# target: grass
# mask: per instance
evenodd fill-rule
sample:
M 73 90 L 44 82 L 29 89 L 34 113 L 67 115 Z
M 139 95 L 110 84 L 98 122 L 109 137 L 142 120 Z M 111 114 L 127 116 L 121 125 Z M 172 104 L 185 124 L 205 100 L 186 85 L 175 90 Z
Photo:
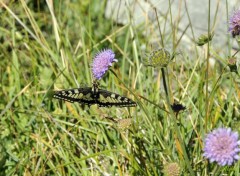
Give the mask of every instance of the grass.
M 163 14 L 155 9 L 153 3 L 151 6 L 156 18 L 153 22 L 144 13 L 137 18 L 145 18 L 144 23 L 136 24 L 129 1 L 123 2 L 127 24 L 118 24 L 112 19 L 107 19 L 105 15 L 106 1 L 28 1 L 21 0 L 16 2 L 10 1 L 0 1 L 0 41 L 0 79 L 0 175 L 162 175 L 169 163 L 176 163 L 181 171 L 181 175 L 239 175 L 239 161 L 232 166 L 219 167 L 216 163 L 209 163 L 207 159 L 202 156 L 205 136 L 209 132 L 218 127 L 229 127 L 239 132 L 240 105 L 239 74 L 229 69 L 227 59 L 232 55 L 237 54 L 231 49 L 233 40 L 230 35 L 226 35 L 228 42 L 227 46 L 221 50 L 215 49 L 214 42 L 207 41 L 205 45 L 200 47 L 196 45 L 197 38 L 188 11 L 188 3 L 184 1 L 177 17 L 173 17 L 176 12 L 171 9 L 172 1 L 166 1 L 169 5 L 167 12 Z M 111 48 L 115 53 L 118 60 L 100 82 L 102 88 L 132 98 L 139 105 L 135 108 L 100 108 L 95 105 L 90 107 L 58 101 L 50 96 L 53 89 L 65 89 L 89 85 L 93 82 L 90 66 L 95 53 L 105 48 Z M 154 68 L 144 66 L 141 61 L 146 57 L 146 53 L 151 53 L 155 48 L 167 48 L 170 53 L 176 53 L 175 57 L 166 68 Z M 208 34 L 214 31 L 214 27 L 220 15 L 216 7 L 215 17 L 208 15 Z M 175 99 L 185 106 L 187 109 L 177 114 L 170 109 Z M 181 17 L 181 11 L 186 11 L 189 22 L 185 29 L 180 30 Z M 186 47 L 182 49 L 183 37 L 190 38 L 192 42 Z M 191 31 L 191 36 L 186 36 L 186 31 Z M 230 11 L 226 0 L 226 12 Z M 113 11 L 119 11 L 118 4 Z M 215 61 L 214 65 L 210 64 L 210 59 Z M 213 40 L 219 35 L 214 35 Z

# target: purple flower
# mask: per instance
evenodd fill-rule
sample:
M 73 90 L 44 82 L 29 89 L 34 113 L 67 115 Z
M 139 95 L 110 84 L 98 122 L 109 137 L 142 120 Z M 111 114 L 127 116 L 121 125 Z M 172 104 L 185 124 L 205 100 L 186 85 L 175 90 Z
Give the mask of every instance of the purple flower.
M 229 33 L 230 31 L 233 37 L 234 37 L 238 35 L 240 35 L 240 10 L 237 10 L 237 12 L 236 10 L 230 18 L 229 23 Z
M 240 150 L 239 146 L 237 145 L 240 145 L 240 141 L 238 139 L 238 133 L 236 132 L 232 132 L 230 128 L 219 128 L 214 130 L 206 136 L 205 141 L 204 152 L 203 156 L 204 156 L 210 160 L 210 162 L 214 162 L 215 161 L 220 165 L 222 166 L 227 165 L 231 165 L 237 160 L 240 158 L 238 154 Z
M 117 62 L 117 59 L 115 59 L 115 54 L 111 49 L 107 49 L 102 51 L 97 54 L 96 55 L 93 60 L 92 67 L 92 71 L 94 78 L 100 80 L 112 64 L 113 62 Z

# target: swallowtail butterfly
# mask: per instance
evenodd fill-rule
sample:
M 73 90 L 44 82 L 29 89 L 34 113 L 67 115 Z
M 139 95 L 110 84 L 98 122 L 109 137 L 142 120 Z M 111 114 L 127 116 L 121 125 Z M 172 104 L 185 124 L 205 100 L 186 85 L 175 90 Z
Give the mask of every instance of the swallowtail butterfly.
M 77 102 L 81 104 L 85 104 L 90 106 L 96 104 L 100 107 L 110 107 L 114 106 L 123 107 L 133 107 L 137 105 L 134 101 L 128 98 L 112 92 L 98 88 L 98 83 L 94 82 L 92 87 L 87 87 L 71 89 L 59 91 L 55 91 L 53 97 L 57 99 L 59 99 L 73 103 L 73 102 Z

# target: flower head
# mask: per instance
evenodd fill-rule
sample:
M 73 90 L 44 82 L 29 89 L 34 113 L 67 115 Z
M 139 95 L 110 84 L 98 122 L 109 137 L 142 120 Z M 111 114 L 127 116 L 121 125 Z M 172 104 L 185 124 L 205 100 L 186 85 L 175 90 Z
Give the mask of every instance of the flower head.
M 196 42 L 196 43 L 198 46 L 202 46 L 207 43 L 211 41 L 212 41 L 214 34 L 214 32 L 212 32 L 208 35 L 209 34 L 204 34 L 200 35 Z
M 93 60 L 92 67 L 92 71 L 94 78 L 100 80 L 112 64 L 113 62 L 117 62 L 117 59 L 115 59 L 115 54 L 111 49 L 107 49 L 102 51 L 97 54 L 96 55 Z
M 220 165 L 222 166 L 227 165 L 232 165 L 235 161 L 240 159 L 239 155 L 238 154 L 240 150 L 239 146 L 237 145 L 240 145 L 240 141 L 238 141 L 238 133 L 236 132 L 232 132 L 230 128 L 219 128 L 214 130 L 206 136 L 205 141 L 204 152 L 203 156 L 204 156 L 210 160 L 210 162 L 214 162 L 215 161 Z
M 169 52 L 166 49 L 162 48 L 157 50 L 156 50 L 151 53 L 148 57 L 149 58 L 144 58 L 143 60 L 143 64 L 147 66 L 156 67 L 165 67 L 169 64 L 171 60 L 171 56 Z
M 233 37 L 234 37 L 238 35 L 240 35 L 240 10 L 238 10 L 234 12 L 229 21 L 229 33 L 230 31 Z
M 119 119 L 117 123 L 118 128 L 122 130 L 128 129 L 131 125 L 132 123 L 132 118 L 128 118 L 126 119 Z
M 164 170 L 163 171 L 166 176 L 179 176 L 180 174 L 180 168 L 178 164 L 179 163 L 168 163 L 164 164 Z
M 238 73 L 237 66 L 237 59 L 234 57 L 230 58 L 228 60 L 228 67 L 229 67 L 231 72 L 233 72 Z

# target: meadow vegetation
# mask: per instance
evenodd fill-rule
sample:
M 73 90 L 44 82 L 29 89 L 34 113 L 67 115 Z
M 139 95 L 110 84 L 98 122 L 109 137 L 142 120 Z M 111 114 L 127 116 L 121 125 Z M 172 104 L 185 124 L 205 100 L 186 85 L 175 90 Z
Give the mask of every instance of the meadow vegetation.
M 40 0 L 32 1 L 4 1 L 0 2 L 0 154 L 0 175 L 123 175 L 169 175 L 173 176 L 184 175 L 240 175 L 240 162 L 236 160 L 231 165 L 208 160 L 208 155 L 204 155 L 205 139 L 207 134 L 218 128 L 230 128 L 234 132 L 239 132 L 240 126 L 240 80 L 238 62 L 238 50 L 232 50 L 232 43 L 237 41 L 237 30 L 234 37 L 226 30 L 228 41 L 224 50 L 214 50 L 214 44 L 211 40 L 218 36 L 210 24 L 215 24 L 216 17 L 209 16 L 207 33 L 197 38 L 191 25 L 191 17 L 186 29 L 179 34 L 178 28 L 181 18 L 173 19 L 170 0 L 165 2 L 169 4 L 169 9 L 166 14 L 162 14 L 152 7 L 155 15 L 155 21 L 159 20 L 158 26 L 153 26 L 152 21 L 146 19 L 145 24 L 135 25 L 132 16 L 133 12 L 126 1 L 127 24 L 121 24 L 110 18 L 106 18 L 105 13 L 107 1 L 90 0 L 44 1 Z M 99 81 L 100 87 L 132 99 L 137 103 L 137 107 L 100 107 L 96 105 L 90 106 L 62 101 L 52 98 L 53 90 L 92 86 L 93 78 L 91 68 L 93 57 L 104 49 L 111 49 L 114 53 L 117 60 Z M 189 52 L 182 52 L 180 45 L 187 30 L 192 30 L 191 43 L 184 49 L 189 48 Z M 158 34 L 154 44 L 146 34 Z M 153 62 L 153 51 L 158 52 L 165 51 L 169 53 L 160 53 Z M 164 31 L 167 27 L 171 29 L 171 34 Z M 166 21 L 171 21 L 171 25 L 166 27 Z M 234 153 L 238 155 L 237 145 Z M 210 59 L 216 62 L 210 65 Z M 224 17 L 227 24 L 229 17 Z M 212 9 L 206 3 L 206 8 Z M 165 63 L 162 59 L 169 59 Z

